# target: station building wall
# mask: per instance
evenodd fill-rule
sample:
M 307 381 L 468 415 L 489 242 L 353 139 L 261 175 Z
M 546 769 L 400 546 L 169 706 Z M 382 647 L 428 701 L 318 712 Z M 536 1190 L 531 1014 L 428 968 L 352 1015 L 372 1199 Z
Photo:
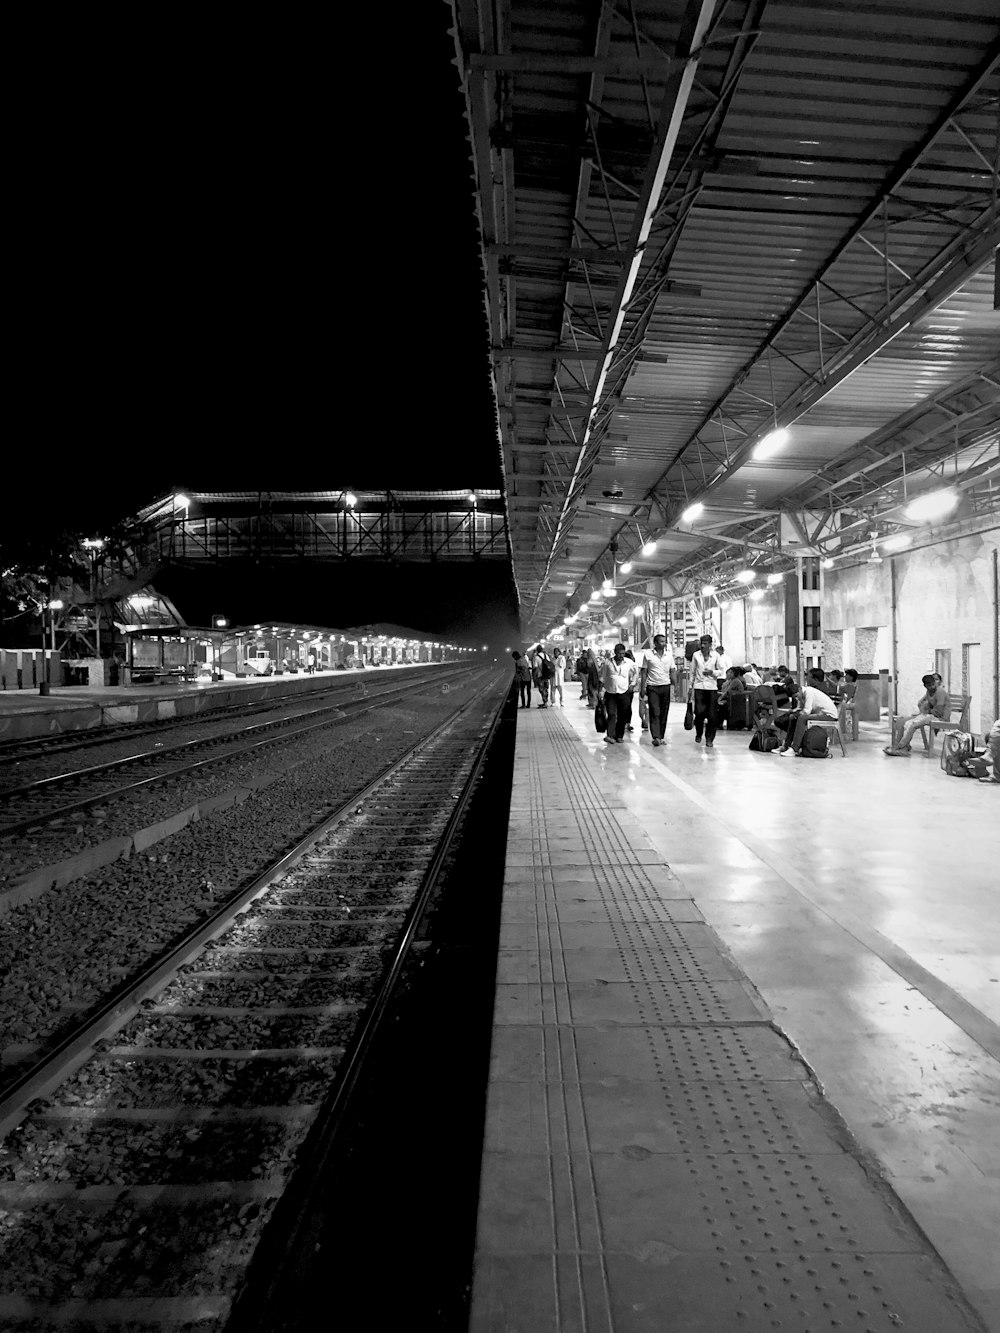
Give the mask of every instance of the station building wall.
M 896 621 L 899 709 L 909 712 L 922 692 L 921 675 L 939 669 L 951 693 L 973 695 L 971 730 L 982 735 L 994 722 L 994 682 L 997 623 L 993 595 L 993 556 L 1000 542 L 1000 527 L 982 533 L 960 536 L 891 557 L 896 570 Z M 885 556 L 880 564 L 865 563 L 825 572 L 823 605 L 823 663 L 827 668 L 852 666 L 863 674 L 892 670 L 892 597 L 890 556 Z M 768 588 L 760 601 L 746 601 L 749 658 L 766 666 L 785 661 L 785 587 Z

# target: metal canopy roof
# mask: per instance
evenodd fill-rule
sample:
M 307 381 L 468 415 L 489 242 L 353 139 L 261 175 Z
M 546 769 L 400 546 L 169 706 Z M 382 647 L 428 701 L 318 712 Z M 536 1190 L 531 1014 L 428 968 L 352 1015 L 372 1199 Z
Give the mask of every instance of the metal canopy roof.
M 929 1 L 812 0 L 808 3 L 738 0 L 453 0 L 456 40 L 472 146 L 490 336 L 515 575 L 529 637 L 552 625 L 652 537 L 656 555 L 637 560 L 632 587 L 664 574 L 663 595 L 680 594 L 708 575 L 760 557 L 778 569 L 793 551 L 832 552 L 900 525 L 902 501 L 947 480 L 962 491 L 962 516 L 996 514 L 1000 504 L 1000 319 L 996 307 L 1000 31 L 995 0 L 955 0 L 950 10 Z M 789 427 L 788 442 L 764 462 L 751 458 L 757 444 L 776 427 Z M 680 516 L 696 500 L 705 508 L 692 523 Z

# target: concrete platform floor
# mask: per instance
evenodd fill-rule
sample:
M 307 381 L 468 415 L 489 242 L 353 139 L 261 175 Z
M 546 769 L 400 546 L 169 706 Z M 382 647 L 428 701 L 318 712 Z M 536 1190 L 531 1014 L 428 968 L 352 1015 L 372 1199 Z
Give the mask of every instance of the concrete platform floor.
M 713 751 L 698 745 L 682 727 L 682 709 L 672 706 L 665 745 L 655 749 L 638 725 L 622 745 L 606 745 L 593 728 L 592 715 L 569 684 L 564 708 L 519 710 L 519 727 L 572 745 L 597 789 L 639 825 L 751 981 L 865 1151 L 871 1154 L 991 1330 L 1000 1330 L 1000 797 L 997 787 L 945 776 L 936 757 L 886 758 L 878 730 L 825 761 L 749 753 L 747 732 L 719 733 Z

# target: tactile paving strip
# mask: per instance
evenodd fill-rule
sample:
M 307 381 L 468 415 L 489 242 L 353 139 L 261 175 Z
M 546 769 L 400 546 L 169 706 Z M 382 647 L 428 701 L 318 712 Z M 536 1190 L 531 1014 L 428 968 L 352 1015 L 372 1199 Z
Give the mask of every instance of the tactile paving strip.
M 472 1333 L 729 1333 L 764 1330 L 950 1333 L 981 1328 L 949 1276 L 882 1185 L 868 1176 L 842 1125 L 744 977 L 631 815 L 600 789 L 588 751 L 558 714 L 521 714 L 509 838 L 472 1320 Z

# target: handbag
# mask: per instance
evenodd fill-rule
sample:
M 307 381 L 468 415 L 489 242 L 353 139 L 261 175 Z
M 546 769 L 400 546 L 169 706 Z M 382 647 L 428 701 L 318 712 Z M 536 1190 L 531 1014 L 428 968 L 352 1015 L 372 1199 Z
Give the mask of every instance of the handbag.
M 604 734 L 607 730 L 607 714 L 606 707 L 602 698 L 595 706 L 594 721 L 596 731 Z
M 693 704 L 693 698 L 689 696 L 684 717 L 683 726 L 685 730 L 690 730 L 694 727 Z

